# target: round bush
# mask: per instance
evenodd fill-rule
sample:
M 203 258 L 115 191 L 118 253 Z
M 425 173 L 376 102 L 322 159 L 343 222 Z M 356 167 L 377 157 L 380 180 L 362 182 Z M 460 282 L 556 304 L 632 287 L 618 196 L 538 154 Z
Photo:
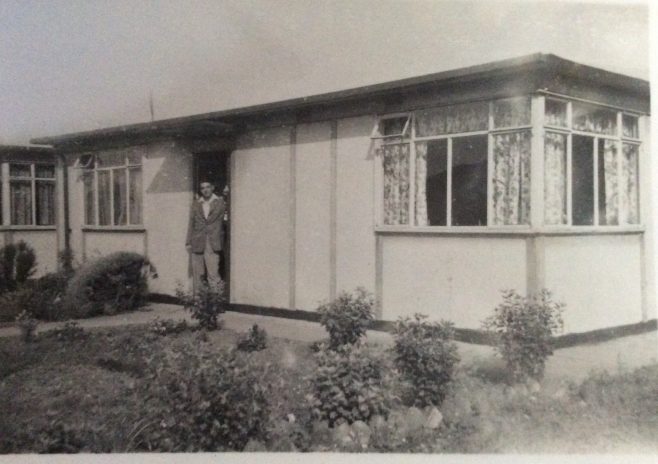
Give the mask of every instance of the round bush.
M 148 285 L 147 278 L 150 272 L 154 272 L 152 266 L 146 258 L 139 254 L 128 252 L 116 252 L 89 262 L 81 266 L 68 284 L 63 300 L 64 311 L 73 317 L 89 317 L 104 314 L 112 314 L 136 309 L 145 303 L 148 292 Z
M 318 311 L 320 315 L 320 323 L 326 329 L 329 334 L 331 348 L 336 348 L 342 345 L 355 343 L 366 334 L 366 331 L 372 323 L 374 318 L 373 311 L 374 299 L 364 288 L 357 288 L 353 294 L 343 292 L 333 301 L 319 307 Z

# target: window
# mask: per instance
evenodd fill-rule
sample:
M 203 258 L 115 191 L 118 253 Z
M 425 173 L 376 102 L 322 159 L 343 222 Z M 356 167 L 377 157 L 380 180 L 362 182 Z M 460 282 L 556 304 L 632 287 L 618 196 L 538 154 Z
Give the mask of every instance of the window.
M 84 217 L 86 225 L 111 226 L 125 226 L 142 224 L 142 179 L 141 154 L 134 152 L 117 151 L 98 154 L 94 156 L 84 155 L 79 158 L 77 164 L 83 169 L 81 179 L 83 187 L 84 205 Z
M 37 164 L 11 163 L 9 167 L 10 175 L 10 225 L 27 225 L 50 226 L 55 224 L 55 167 L 51 164 Z
M 544 217 L 546 225 L 613 226 L 639 223 L 638 161 L 639 153 L 639 136 L 638 117 L 611 109 L 590 104 L 555 100 L 546 98 L 545 124 L 548 128 L 544 140 L 545 171 L 544 188 Z M 570 126 L 567 116 L 570 105 L 572 113 L 572 122 Z
M 411 114 L 412 132 L 396 131 L 400 136 L 392 140 L 384 140 L 380 148 L 383 170 L 383 221 L 385 225 L 451 226 L 524 225 L 529 224 L 530 198 L 530 98 L 522 97 L 486 102 L 477 102 L 420 110 Z M 388 118 L 383 118 L 378 124 L 380 128 Z

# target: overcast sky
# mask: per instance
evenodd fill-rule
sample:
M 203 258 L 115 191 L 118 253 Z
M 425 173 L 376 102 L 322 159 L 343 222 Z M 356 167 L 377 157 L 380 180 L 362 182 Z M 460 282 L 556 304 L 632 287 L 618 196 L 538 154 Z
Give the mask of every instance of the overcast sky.
M 617 2 L 456 1 L 416 0 L 212 0 L 208 1 L 80 0 L 0 0 L 0 143 L 26 143 L 31 138 L 150 120 L 148 94 L 153 93 L 156 119 L 200 113 L 342 89 L 472 65 L 539 52 L 553 53 L 568 59 L 645 79 L 649 79 L 648 8 L 641 3 Z

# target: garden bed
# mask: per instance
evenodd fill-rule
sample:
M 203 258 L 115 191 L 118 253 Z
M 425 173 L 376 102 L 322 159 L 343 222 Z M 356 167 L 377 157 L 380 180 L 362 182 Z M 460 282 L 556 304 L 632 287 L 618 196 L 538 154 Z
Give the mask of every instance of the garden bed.
M 330 429 L 327 423 L 312 419 L 308 380 L 318 368 L 310 344 L 268 337 L 266 349 L 239 355 L 247 369 L 257 375 L 267 399 L 267 420 L 258 426 L 261 433 L 240 447 L 249 451 L 449 452 L 454 453 L 500 452 L 657 452 L 658 424 L 655 415 L 655 400 L 658 395 L 658 365 L 654 364 L 622 375 L 593 374 L 578 385 L 546 380 L 540 384 L 508 386 L 501 374 L 461 364 L 449 392 L 440 409 L 441 419 L 429 427 L 422 411 L 399 404 L 391 412 L 387 421 Z M 146 326 L 94 329 L 69 339 L 41 333 L 33 343 L 23 343 L 16 337 L 0 339 L 0 452 L 118 452 L 171 450 L 167 433 L 174 433 L 177 417 L 171 417 L 172 424 L 163 423 L 152 403 L 155 391 L 150 369 L 159 357 L 200 351 L 212 358 L 235 346 L 240 334 L 227 329 L 211 332 L 187 330 L 167 336 L 153 335 Z M 371 356 L 386 359 L 389 355 L 384 347 L 372 344 L 365 349 Z M 385 384 L 392 396 L 402 396 L 398 381 Z M 189 451 L 200 448 L 190 441 Z M 189 374 L 181 369 L 180 379 Z

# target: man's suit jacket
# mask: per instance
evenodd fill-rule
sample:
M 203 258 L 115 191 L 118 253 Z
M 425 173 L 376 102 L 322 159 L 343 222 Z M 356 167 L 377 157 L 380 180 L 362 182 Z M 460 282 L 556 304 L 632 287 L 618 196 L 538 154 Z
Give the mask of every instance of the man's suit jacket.
M 210 202 L 210 209 L 207 219 L 204 215 L 201 200 L 194 201 L 191 208 L 186 244 L 190 246 L 193 253 L 203 253 L 206 245 L 206 239 L 209 238 L 213 251 L 218 252 L 222 250 L 223 234 L 222 226 L 225 209 L 225 203 L 223 197 L 214 197 Z

